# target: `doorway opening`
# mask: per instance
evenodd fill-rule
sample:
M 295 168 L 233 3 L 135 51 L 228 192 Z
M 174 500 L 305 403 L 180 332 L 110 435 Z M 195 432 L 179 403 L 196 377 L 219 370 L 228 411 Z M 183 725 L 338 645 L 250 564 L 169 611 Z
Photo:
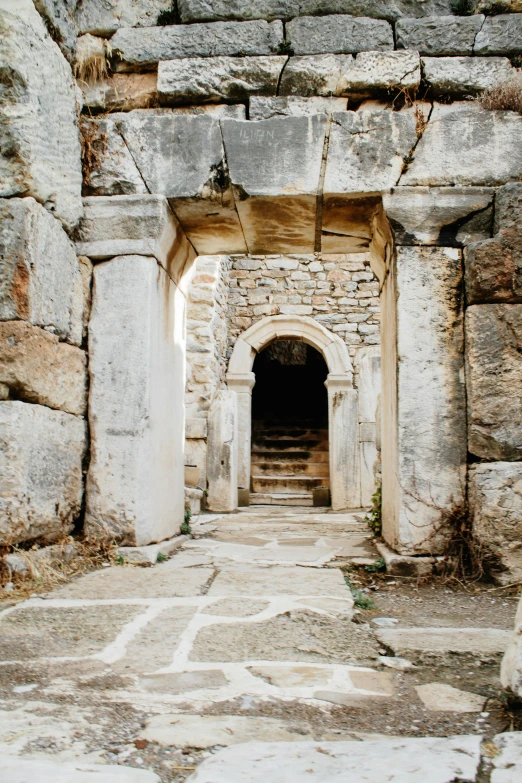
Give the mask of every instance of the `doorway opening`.
M 320 352 L 303 341 L 285 339 L 272 342 L 256 356 L 253 367 L 256 380 L 252 396 L 251 505 L 268 504 L 312 506 L 314 502 L 318 505 L 329 505 L 328 399 L 325 384 L 329 368 Z

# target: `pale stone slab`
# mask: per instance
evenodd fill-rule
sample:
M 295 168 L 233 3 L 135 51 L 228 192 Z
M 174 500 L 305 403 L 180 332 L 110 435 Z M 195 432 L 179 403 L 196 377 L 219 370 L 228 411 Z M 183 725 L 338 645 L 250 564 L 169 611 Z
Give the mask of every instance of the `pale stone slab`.
M 55 334 L 61 339 L 77 345 L 82 343 L 82 316 L 84 307 L 81 274 L 74 248 L 58 220 L 32 198 L 0 199 L 0 254 L 3 264 L 0 280 L 0 320 L 22 319 Z
M 233 570 L 221 570 L 211 587 L 208 594 L 213 597 L 234 597 L 238 595 L 253 597 L 284 595 L 321 596 L 337 597 L 345 599 L 349 598 L 349 592 L 340 571 L 336 569 L 319 570 L 302 567 L 289 568 L 282 566 L 257 567 L 237 564 Z
M 490 111 L 483 109 L 476 102 L 465 101 L 446 105 L 435 103 L 426 129 L 415 151 L 414 159 L 401 179 L 400 185 L 430 186 L 453 185 L 500 185 L 513 180 L 518 180 L 522 175 L 522 118 L 514 112 Z
M 0 442 L 2 455 L 3 475 L 0 491 L 0 535 L 3 543 L 8 545 L 35 538 L 52 541 L 62 537 L 73 529 L 75 519 L 80 511 L 82 496 L 82 462 L 86 445 L 86 424 L 76 416 L 40 406 L 17 401 L 0 402 Z
M 505 654 L 502 661 L 501 668 L 501 680 L 503 687 L 509 690 L 518 698 L 522 698 L 522 597 L 518 603 L 513 632 L 510 637 Z
M 495 746 L 500 749 L 500 753 L 493 758 L 493 764 L 494 768 L 491 775 L 491 783 L 517 783 L 522 773 L 522 732 L 506 732 L 495 736 L 493 741 Z
M 375 632 L 380 641 L 392 649 L 395 653 L 405 657 L 411 658 L 414 653 L 425 653 L 435 656 L 458 653 L 471 653 L 476 656 L 493 655 L 505 652 L 511 636 L 510 632 L 495 628 L 424 628 L 386 629 L 380 629 Z
M 80 143 L 76 119 L 76 92 L 70 66 L 48 34 L 40 16 L 34 8 L 28 19 L 0 10 L 0 60 L 10 64 L 5 76 L 2 106 L 0 113 L 0 145 L 8 154 L 3 157 L 0 167 L 0 196 L 31 195 L 57 217 L 68 230 L 72 230 L 82 215 Z
M 511 13 L 493 16 L 488 16 L 476 38 L 474 49 L 475 54 L 480 55 L 515 55 L 519 53 L 522 47 L 522 13 L 512 14 Z M 520 7 L 516 10 L 522 10 Z
M 273 117 L 292 116 L 305 116 L 322 113 L 329 115 L 333 112 L 344 111 L 347 107 L 347 102 L 345 98 L 323 97 L 306 98 L 294 96 L 284 97 L 261 97 L 253 96 L 250 101 L 249 108 L 249 121 L 265 120 Z
M 104 196 L 138 194 L 144 194 L 149 193 L 142 176 L 128 148 L 117 127 L 116 118 L 107 118 L 100 121 L 93 119 L 83 121 L 88 133 L 95 132 L 94 145 L 98 144 L 101 148 L 99 152 L 98 165 L 90 172 L 84 184 L 83 193 L 88 196 Z
M 303 17 L 294 19 L 286 25 L 286 35 L 296 55 L 331 53 L 355 53 L 365 51 L 379 51 L 393 49 L 394 45 L 392 28 L 387 22 L 363 17 L 355 17 L 339 14 L 320 17 Z
M 278 20 L 271 23 L 265 21 L 219 22 L 212 24 L 172 25 L 164 27 L 154 27 L 146 29 L 130 28 L 118 30 L 111 40 L 111 45 L 119 60 L 117 70 L 135 70 L 149 68 L 159 62 L 179 58 L 237 56 L 254 56 L 276 54 L 283 40 L 283 24 Z
M 96 266 L 94 272 L 94 293 L 89 331 L 90 377 L 89 417 L 91 428 L 91 458 L 87 484 L 86 530 L 90 535 L 113 538 L 127 545 L 143 545 L 170 538 L 179 531 L 184 512 L 184 476 L 183 453 L 184 429 L 184 297 L 153 257 L 142 256 L 122 256 Z
M 10 757 L 3 755 L 0 759 L 0 771 L 4 783 L 25 783 L 29 780 L 38 780 L 38 783 L 98 783 L 101 777 L 104 783 L 160 783 L 160 778 L 155 773 L 126 766 L 86 764 L 81 762 L 69 763 L 39 759 L 29 759 L 16 756 Z
M 500 57 L 422 57 L 422 66 L 424 78 L 437 93 L 457 95 L 473 95 L 491 88 L 497 84 L 509 80 L 512 76 L 514 71 L 508 58 Z
M 118 2 L 102 2 L 89 0 L 89 2 L 81 2 L 76 4 L 74 16 L 80 34 L 89 33 L 98 35 L 109 36 L 120 27 L 153 26 L 157 24 L 160 13 L 172 10 L 172 0 L 118 0 Z
M 358 375 L 359 409 L 359 422 L 375 422 L 379 395 L 381 394 L 381 365 L 380 348 L 377 346 L 363 348 L 358 352 L 355 363 L 356 371 Z
M 430 683 L 414 687 L 418 695 L 425 707 L 431 711 L 453 712 L 458 713 L 481 712 L 484 707 L 486 697 L 469 692 L 457 689 L 447 684 L 441 683 Z
M 222 390 L 217 393 L 209 412 L 208 425 L 208 444 L 207 467 L 208 493 L 207 501 L 210 511 L 226 512 L 235 511 L 238 505 L 238 415 L 237 396 L 234 391 Z
M 397 48 L 416 50 L 425 55 L 463 55 L 472 54 L 477 34 L 484 23 L 485 18 L 481 14 L 471 16 L 453 16 L 433 17 L 424 19 L 405 18 L 398 21 L 396 27 Z
M 268 779 L 273 783 L 308 780 L 312 783 L 340 783 L 351 779 L 379 783 L 385 778 L 390 783 L 417 783 L 420 779 L 428 783 L 450 783 L 456 779 L 474 780 L 480 761 L 480 736 L 464 736 L 448 738 L 410 738 L 374 740 L 359 742 L 249 742 L 222 750 L 203 762 L 189 779 L 190 783 L 239 783 L 247 780 L 251 783 L 264 783 Z
M 156 104 L 158 99 L 157 88 L 157 72 L 147 72 L 143 73 L 116 73 L 100 79 L 95 82 L 78 81 L 78 85 L 82 91 L 84 107 L 109 111 L 128 111 L 140 108 L 146 108 Z
M 6 385 L 11 391 L 11 396 L 24 401 L 34 403 L 81 416 L 85 414 L 87 397 L 87 360 L 85 352 L 74 346 L 59 342 L 57 336 L 49 333 L 24 321 L 0 322 L 0 382 Z
M 123 557 L 127 563 L 139 565 L 146 565 L 158 563 L 158 555 L 164 559 L 166 558 L 183 545 L 189 538 L 184 535 L 179 535 L 159 544 L 137 547 L 118 547 L 118 555 Z
M 361 481 L 359 451 L 358 414 L 358 392 L 344 383 L 336 383 L 335 377 L 330 373 L 326 382 L 328 393 L 329 444 L 330 458 L 330 482 L 332 506 L 333 511 L 361 507 Z
M 247 3 L 242 0 L 179 0 L 179 9 L 182 22 L 203 21 L 214 21 L 224 19 L 288 19 L 298 15 L 300 4 L 298 0 L 251 0 Z
M 522 359 L 520 350 L 522 335 L 522 304 L 485 304 L 470 306 L 466 312 L 466 371 L 468 406 L 468 447 L 471 453 L 484 458 L 498 460 L 522 460 L 522 402 L 519 391 L 522 375 Z
M 341 86 L 345 79 L 345 75 L 350 72 L 354 59 L 352 55 L 322 54 L 324 55 L 298 56 L 290 58 L 282 73 L 279 94 L 283 96 L 293 95 L 298 96 L 335 96 L 341 94 Z
M 421 66 L 419 53 L 415 51 L 405 51 L 383 52 L 369 51 L 359 53 L 350 68 L 343 73 L 336 89 L 336 94 L 347 95 L 352 93 L 366 95 L 375 91 L 399 89 L 408 90 L 414 90 L 419 86 L 421 78 Z

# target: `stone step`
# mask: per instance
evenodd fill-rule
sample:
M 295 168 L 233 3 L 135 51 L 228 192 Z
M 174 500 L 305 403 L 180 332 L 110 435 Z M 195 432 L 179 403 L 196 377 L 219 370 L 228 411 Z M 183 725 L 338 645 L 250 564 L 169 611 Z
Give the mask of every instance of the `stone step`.
M 327 462 L 323 462 L 296 460 L 290 460 L 280 461 L 274 460 L 262 461 L 256 460 L 253 472 L 258 476 L 262 475 L 279 476 L 287 476 L 291 477 L 302 476 L 329 477 L 329 466 Z
M 301 440 L 286 438 L 277 439 L 256 437 L 252 442 L 252 451 L 272 451 L 309 450 L 324 450 L 320 447 L 327 445 L 320 439 L 315 439 Z
M 313 488 L 321 486 L 329 487 L 329 478 L 322 476 L 276 476 L 272 475 L 268 476 L 263 476 L 253 475 L 251 479 L 253 492 L 285 494 L 292 494 L 311 493 Z
M 313 497 L 311 493 L 290 494 L 270 493 L 250 493 L 250 505 L 265 505 L 288 506 L 313 506 Z
M 326 450 L 320 450 L 306 451 L 296 450 L 276 452 L 278 451 L 266 451 L 260 450 L 252 451 L 251 460 L 254 464 L 262 463 L 268 460 L 275 462 L 284 462 L 288 461 L 294 463 L 300 462 L 305 463 L 313 457 L 314 464 L 321 463 L 329 463 L 329 452 Z

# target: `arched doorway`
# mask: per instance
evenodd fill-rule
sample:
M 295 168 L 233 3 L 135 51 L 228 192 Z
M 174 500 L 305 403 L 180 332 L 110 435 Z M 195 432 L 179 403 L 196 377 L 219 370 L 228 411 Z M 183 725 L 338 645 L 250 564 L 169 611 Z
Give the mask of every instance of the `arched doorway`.
M 329 505 L 328 410 L 327 390 L 325 384 L 328 373 L 328 367 L 322 355 L 317 349 L 301 340 L 280 339 L 271 343 L 258 353 L 254 361 L 253 370 L 256 379 L 252 394 L 252 431 L 250 504 L 304 505 Z

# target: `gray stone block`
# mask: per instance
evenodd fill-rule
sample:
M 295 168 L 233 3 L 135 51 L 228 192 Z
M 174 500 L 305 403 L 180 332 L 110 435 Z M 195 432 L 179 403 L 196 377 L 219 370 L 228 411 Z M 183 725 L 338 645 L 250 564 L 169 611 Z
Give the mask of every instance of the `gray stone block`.
M 280 19 L 289 19 L 299 15 L 299 10 L 301 3 L 297 0 L 250 0 L 246 2 L 242 0 L 178 0 L 178 5 L 182 22 L 232 20 L 265 19 L 269 20 Z
M 419 19 L 405 18 L 397 22 L 396 29 L 397 48 L 402 48 L 416 50 L 425 55 L 463 55 L 472 54 L 476 36 L 484 22 L 484 16 L 480 15 L 465 17 L 448 16 Z
M 117 115 L 102 120 L 92 119 L 84 119 L 81 127 L 86 127 L 91 135 L 94 131 L 93 144 L 97 146 L 98 155 L 94 167 L 84 179 L 83 193 L 87 196 L 104 196 L 117 195 L 144 194 L 149 192 L 130 152 L 117 127 Z
M 162 11 L 172 11 L 172 0 L 119 0 L 115 2 L 111 0 L 86 0 L 76 3 L 74 17 L 80 34 L 89 33 L 96 35 L 108 36 L 120 28 L 148 26 L 154 26 L 158 24 L 158 17 Z
M 343 111 L 347 109 L 347 103 L 346 98 L 324 97 L 313 97 L 309 98 L 297 97 L 254 97 L 250 99 L 249 116 L 250 121 L 270 119 L 274 117 L 293 116 L 306 116 L 320 113 L 329 115 L 333 112 Z
M 283 39 L 283 27 L 280 21 L 269 23 L 265 21 L 248 21 L 244 22 L 218 22 L 211 24 L 177 25 L 151 28 L 132 28 L 120 29 L 111 40 L 112 50 L 119 60 L 117 70 L 136 70 L 153 66 L 160 61 L 193 57 L 250 56 L 277 54 Z
M 296 55 L 331 53 L 355 53 L 365 51 L 375 51 L 392 50 L 394 46 L 392 27 L 386 21 L 337 14 L 323 17 L 303 17 L 294 19 L 286 25 L 286 34 Z
M 507 58 L 495 57 L 422 57 L 423 77 L 437 94 L 464 95 L 474 95 L 492 87 L 496 84 L 510 79 L 515 72 Z
M 472 454 L 486 459 L 501 460 L 522 460 L 522 399 L 520 393 L 522 381 L 522 304 L 485 304 L 469 306 L 466 312 L 466 362 L 468 413 L 468 449 Z
M 29 198 L 0 199 L 0 257 L 2 261 L 2 269 L 0 275 L 0 320 L 25 320 L 56 335 L 61 339 L 77 345 L 81 345 L 83 302 L 82 279 L 74 247 L 58 220 L 33 199 Z
M 522 13 L 516 14 L 507 14 L 487 17 L 482 28 L 476 38 L 474 52 L 478 55 L 519 55 L 522 49 Z
M 352 66 L 354 59 L 352 55 L 345 55 L 324 54 L 313 56 L 291 57 L 283 71 L 279 92 L 283 96 L 291 95 L 302 96 L 333 96 L 338 95 L 339 85 Z
M 76 416 L 37 405 L 16 401 L 0 402 L 0 449 L 3 453 L 4 471 L 0 501 L 0 542 L 6 546 L 33 539 L 49 542 L 59 539 L 71 531 L 75 520 L 80 511 L 82 495 L 82 462 L 86 445 L 86 426 L 84 421 Z
M 74 12 L 79 0 L 34 0 L 34 5 L 45 21 L 52 26 L 53 34 L 64 54 L 67 58 L 72 60 L 76 47 L 76 39 L 78 35 L 78 29 L 74 17 Z

